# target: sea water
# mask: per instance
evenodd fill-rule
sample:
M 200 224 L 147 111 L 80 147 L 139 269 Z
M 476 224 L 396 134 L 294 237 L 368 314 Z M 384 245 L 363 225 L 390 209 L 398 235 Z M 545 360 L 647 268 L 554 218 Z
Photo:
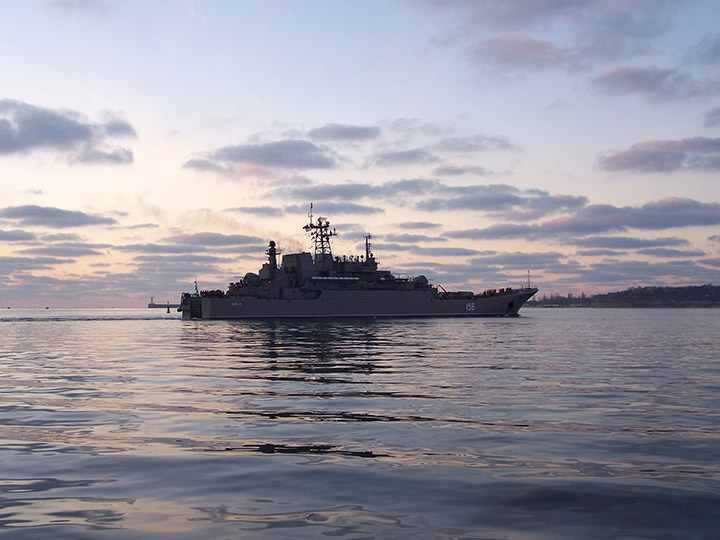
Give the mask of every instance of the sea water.
M 0 537 L 18 539 L 278 538 L 521 539 L 720 538 L 720 310 L 556 309 L 523 308 L 518 319 L 372 319 L 252 321 L 194 321 L 160 310 L 8 310 L 0 315 Z

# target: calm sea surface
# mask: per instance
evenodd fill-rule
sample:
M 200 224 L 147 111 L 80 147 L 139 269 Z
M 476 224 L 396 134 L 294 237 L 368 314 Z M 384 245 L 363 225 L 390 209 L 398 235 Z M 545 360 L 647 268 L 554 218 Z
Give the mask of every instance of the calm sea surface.
M 184 321 L 161 310 L 4 310 L 0 315 L 0 537 L 17 539 L 273 538 L 538 539 L 720 538 L 720 310 L 524 309 L 521 318 L 248 322 Z

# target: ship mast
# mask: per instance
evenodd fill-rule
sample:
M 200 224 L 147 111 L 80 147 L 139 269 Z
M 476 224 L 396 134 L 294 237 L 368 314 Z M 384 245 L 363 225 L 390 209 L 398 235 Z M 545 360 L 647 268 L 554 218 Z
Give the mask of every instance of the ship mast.
M 365 257 L 366 261 L 370 261 L 373 256 L 373 255 L 370 249 L 371 247 L 370 239 L 373 238 L 371 234 L 368 233 L 364 235 L 365 243 Z
M 335 229 L 330 230 L 330 221 L 323 217 L 318 217 L 317 222 L 313 224 L 313 206 L 311 202 L 309 215 L 309 223 L 302 228 L 309 233 L 314 243 L 314 248 L 315 262 L 319 262 L 326 259 L 332 259 L 332 251 L 330 239 L 337 234 Z

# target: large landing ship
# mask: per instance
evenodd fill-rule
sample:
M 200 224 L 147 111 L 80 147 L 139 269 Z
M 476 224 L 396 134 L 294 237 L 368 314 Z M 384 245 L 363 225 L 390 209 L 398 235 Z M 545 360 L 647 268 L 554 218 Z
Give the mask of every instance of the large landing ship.
M 326 218 L 320 217 L 314 222 L 311 210 L 309 223 L 303 227 L 314 241 L 314 254 L 307 252 L 282 255 L 282 264 L 278 266 L 278 250 L 274 241 L 270 241 L 266 252 L 268 260 L 257 273 L 247 273 L 241 281 L 230 283 L 227 291 L 198 291 L 182 294 L 179 309 L 184 318 L 211 319 L 356 317 L 435 317 L 482 316 L 486 317 L 517 316 L 520 307 L 539 290 L 529 285 L 518 289 L 506 288 L 487 290 L 478 294 L 470 292 L 447 292 L 443 288 L 429 283 L 426 277 L 421 275 L 413 278 L 396 276 L 386 270 L 378 270 L 378 264 L 371 250 L 370 235 L 365 235 L 365 256 L 333 256 L 330 239 L 337 234 Z

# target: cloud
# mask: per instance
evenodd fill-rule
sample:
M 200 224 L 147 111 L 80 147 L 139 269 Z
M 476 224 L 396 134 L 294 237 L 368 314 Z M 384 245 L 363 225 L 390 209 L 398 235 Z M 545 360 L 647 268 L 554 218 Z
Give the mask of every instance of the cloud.
M 380 136 L 380 128 L 372 126 L 360 126 L 331 123 L 319 128 L 308 131 L 307 136 L 314 140 L 347 141 L 360 141 L 376 139 Z
M 481 166 L 459 166 L 447 164 L 437 167 L 433 172 L 433 174 L 439 176 L 459 176 L 469 174 L 479 176 L 485 176 L 489 177 L 496 176 L 498 174 Z
M 699 261 L 700 263 L 711 266 L 715 266 L 720 268 L 720 258 L 706 258 L 708 259 L 703 259 Z
M 471 45 L 465 52 L 474 65 L 491 65 L 505 70 L 514 69 L 529 71 L 540 71 L 556 69 L 574 69 L 580 66 L 579 57 L 567 48 L 558 46 L 549 41 L 532 38 L 524 34 L 516 32 L 505 32 Z
M 539 2 L 532 0 L 419 0 L 417 2 L 438 10 L 450 10 L 455 12 L 470 25 L 476 28 L 493 28 L 520 27 L 531 25 L 558 17 L 576 15 L 585 7 L 593 4 L 593 0 L 554 0 L 546 2 Z
M 31 248 L 19 251 L 19 253 L 33 255 L 44 255 L 56 257 L 61 257 L 65 258 L 70 257 L 95 256 L 103 255 L 104 254 L 88 246 L 66 245 L 58 244 L 50 246 Z
M 655 67 L 637 67 L 619 66 L 607 68 L 599 75 L 591 80 L 592 84 L 601 91 L 610 95 L 639 94 L 651 100 L 658 101 L 667 101 L 675 99 L 702 96 L 719 93 L 720 85 L 717 81 L 706 79 L 696 79 L 689 75 L 674 69 L 662 69 Z
M 650 248 L 637 250 L 638 254 L 661 258 L 680 258 L 697 257 L 707 255 L 703 250 L 681 250 L 666 248 Z
M 403 222 L 398 224 L 398 227 L 402 229 L 407 229 L 411 230 L 420 229 L 436 229 L 442 226 L 441 224 L 432 222 L 421 221 L 419 222 Z
M 720 203 L 704 203 L 692 200 L 674 197 L 647 203 L 639 207 L 625 206 L 621 208 L 607 204 L 590 205 L 580 209 L 572 216 L 558 218 L 531 225 L 521 225 L 510 223 L 493 225 L 482 229 L 472 229 L 449 231 L 442 234 L 450 238 L 498 238 L 561 237 L 568 234 L 579 235 L 594 234 L 611 231 L 624 231 L 628 229 L 658 230 L 699 225 L 720 225 Z
M 30 242 L 36 240 L 35 234 L 28 232 L 20 230 L 14 230 L 6 231 L 0 230 L 0 241 L 5 242 Z
M 201 265 L 213 263 L 224 263 L 235 262 L 235 258 L 221 257 L 209 255 L 185 254 L 180 255 L 139 255 L 133 258 L 134 261 L 143 263 L 146 265 L 158 265 L 163 266 L 167 264 L 185 264 L 196 263 Z
M 98 17 L 104 16 L 108 10 L 108 6 L 104 0 L 46 0 L 45 4 L 47 8 L 56 13 L 67 15 L 84 14 L 94 15 Z
M 404 180 L 390 181 L 379 185 L 351 182 L 340 184 L 317 184 L 290 189 L 284 188 L 273 193 L 274 196 L 283 196 L 290 199 L 296 200 L 300 199 L 313 201 L 323 199 L 330 199 L 350 201 L 358 200 L 366 197 L 374 199 L 381 198 L 395 198 L 401 195 L 420 195 L 442 188 L 442 184 L 435 180 L 419 179 L 406 179 Z
M 720 64 L 720 32 L 713 35 L 706 35 L 693 47 L 689 50 L 687 57 L 691 60 L 699 63 L 713 65 Z
M 631 249 L 650 248 L 674 246 L 689 245 L 688 240 L 678 237 L 667 237 L 650 239 L 634 237 L 614 236 L 592 236 L 584 238 L 566 240 L 562 243 L 586 247 L 620 249 Z
M 452 238 L 481 239 L 519 238 L 522 238 L 537 234 L 538 226 L 515 224 L 507 223 L 509 224 L 495 224 L 485 228 L 479 229 L 451 230 L 443 232 L 443 235 Z
M 419 254 L 428 255 L 435 257 L 460 256 L 464 256 L 464 257 L 481 254 L 481 251 L 458 247 L 445 247 L 423 248 L 418 247 L 412 250 L 414 252 Z
M 178 254 L 203 252 L 207 250 L 204 247 L 195 245 L 165 245 L 149 243 L 147 244 L 131 244 L 115 246 L 114 249 L 125 252 L 133 252 L 153 254 Z
M 265 241 L 258 237 L 242 235 L 227 235 L 219 233 L 209 232 L 201 232 L 203 233 L 185 234 L 177 234 L 169 237 L 163 238 L 164 242 L 179 244 L 193 245 L 205 247 L 210 246 L 216 247 L 219 246 L 230 246 L 262 243 Z
M 336 159 L 329 150 L 320 147 L 310 142 L 299 140 L 288 139 L 269 143 L 237 145 L 226 146 L 209 152 L 205 157 L 192 159 L 184 163 L 184 167 L 221 172 L 227 172 L 230 166 L 238 164 L 253 165 L 264 167 L 286 169 L 328 169 L 337 167 Z
M 52 150 L 65 153 L 69 163 L 94 163 L 125 164 L 133 161 L 132 151 L 118 146 L 111 146 L 107 143 L 109 138 L 135 136 L 135 131 L 130 124 L 119 118 L 109 118 L 105 123 L 91 123 L 77 112 L 69 110 L 53 110 L 10 99 L 2 99 L 0 103 L 0 155 L 23 154 L 40 150 Z
M 314 204 L 316 215 L 347 214 L 352 214 L 367 215 L 381 213 L 385 213 L 382 208 L 345 202 L 339 203 L 324 201 L 319 201 Z M 301 205 L 292 205 L 284 207 L 285 211 L 289 213 L 307 213 L 307 206 Z
M 559 195 L 552 195 L 542 190 L 522 190 L 506 184 L 495 184 L 493 185 L 461 186 L 445 186 L 443 190 L 449 196 L 431 198 L 417 203 L 416 208 L 426 211 L 471 210 L 497 214 L 505 213 L 508 217 L 519 220 L 527 220 L 536 219 L 554 213 L 579 208 L 587 204 L 587 199 L 581 196 Z
M 391 242 L 408 243 L 415 243 L 427 241 L 432 242 L 443 241 L 447 241 L 447 238 L 439 237 L 431 237 L 426 235 L 414 234 L 385 234 L 384 239 Z
M 0 256 L 0 276 L 7 276 L 15 278 L 18 273 L 22 272 L 38 270 L 44 270 L 49 269 L 58 264 L 67 264 L 75 262 L 71 259 L 61 259 L 53 257 L 4 257 Z
M 631 2 L 616 2 L 605 0 L 554 0 L 541 2 L 532 0 L 414 0 L 419 4 L 427 6 L 434 10 L 448 13 L 455 17 L 455 23 L 446 30 L 444 34 L 433 39 L 433 44 L 443 46 L 462 46 L 474 64 L 491 64 L 508 69 L 532 71 L 543 69 L 574 69 L 595 59 L 616 59 L 623 56 L 651 52 L 654 39 L 671 28 L 677 2 L 673 0 L 635 0 Z M 563 29 L 566 44 L 560 45 L 547 39 L 552 29 Z M 487 33 L 499 31 L 504 33 L 489 37 Z M 537 37 L 528 37 L 527 32 L 536 33 Z
M 374 156 L 373 161 L 376 165 L 383 166 L 390 166 L 416 164 L 421 164 L 438 162 L 439 158 L 426 149 L 421 148 L 403 150 L 379 153 Z
M 70 211 L 52 207 L 43 207 L 35 205 L 25 205 L 21 206 L 7 207 L 0 209 L 0 217 L 12 220 L 16 220 L 19 224 L 27 226 L 41 226 L 53 228 L 80 227 L 98 225 L 111 225 L 117 223 L 114 219 L 86 213 L 78 211 Z
M 513 150 L 518 150 L 518 147 L 506 139 L 501 137 L 494 137 L 479 135 L 464 137 L 452 137 L 441 139 L 436 146 L 439 150 L 463 153 L 473 153 L 490 149 Z
M 183 167 L 201 171 L 214 172 L 223 174 L 232 171 L 231 167 L 209 159 L 201 158 L 196 158 L 186 161 L 183 165 Z
M 224 210 L 227 212 L 235 212 L 245 214 L 249 214 L 267 217 L 276 217 L 284 215 L 284 210 L 280 207 L 262 206 L 250 207 L 244 206 L 242 207 L 238 207 L 228 208 Z
M 78 151 L 76 155 L 69 160 L 72 163 L 76 163 L 97 164 L 101 163 L 112 164 L 125 164 L 133 162 L 133 152 L 129 149 L 118 147 L 106 150 L 90 147 L 84 147 Z
M 704 127 L 710 128 L 711 127 L 716 127 L 720 125 L 720 107 L 716 107 L 707 111 L 704 116 Z
M 720 224 L 720 203 L 703 203 L 689 199 L 679 198 L 669 198 L 648 203 L 638 207 L 617 207 L 610 205 L 589 205 L 577 211 L 575 215 L 548 220 L 538 224 L 524 225 L 510 223 L 494 225 L 480 229 L 453 230 L 444 232 L 443 236 L 454 238 L 488 239 L 499 238 L 562 237 L 568 235 L 588 235 L 611 231 L 624 231 L 628 229 L 651 230 L 658 230 L 693 226 L 716 225 Z
M 629 150 L 606 154 L 598 159 L 598 164 L 601 169 L 612 171 L 623 171 L 639 173 L 662 172 L 673 172 L 681 170 L 720 170 L 720 138 L 698 137 L 677 140 L 661 140 L 640 142 L 633 145 Z
M 625 254 L 624 252 L 608 249 L 595 248 L 597 249 L 579 250 L 576 252 L 578 255 L 591 257 L 604 256 L 619 256 Z

